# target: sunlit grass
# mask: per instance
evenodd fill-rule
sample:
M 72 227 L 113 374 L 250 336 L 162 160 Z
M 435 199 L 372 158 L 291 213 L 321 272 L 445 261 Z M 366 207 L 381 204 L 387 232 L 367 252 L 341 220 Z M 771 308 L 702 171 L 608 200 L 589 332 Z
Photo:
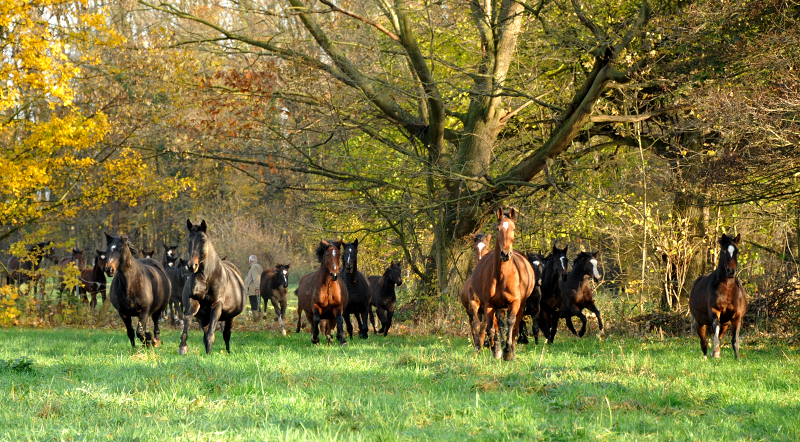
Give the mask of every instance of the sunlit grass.
M 741 361 L 735 361 L 728 345 L 721 360 L 703 360 L 696 339 L 643 340 L 619 337 L 574 339 L 562 334 L 551 347 L 523 346 L 514 364 L 491 359 L 487 350 L 475 356 L 465 338 L 448 336 L 393 336 L 351 340 L 348 346 L 312 346 L 307 332 L 282 337 L 273 332 L 233 332 L 231 355 L 225 353 L 220 332 L 212 355 L 204 355 L 200 333 L 193 326 L 188 356 L 177 356 L 178 332 L 170 329 L 163 333 L 164 348 L 131 350 L 123 330 L 60 329 L 56 330 L 0 329 L 0 359 L 31 358 L 36 362 L 32 371 L 0 370 L 0 435 L 7 440 L 79 440 L 83 439 L 200 440 L 473 440 L 583 440 L 796 440 L 800 435 L 800 375 L 798 349 L 778 342 L 744 342 Z

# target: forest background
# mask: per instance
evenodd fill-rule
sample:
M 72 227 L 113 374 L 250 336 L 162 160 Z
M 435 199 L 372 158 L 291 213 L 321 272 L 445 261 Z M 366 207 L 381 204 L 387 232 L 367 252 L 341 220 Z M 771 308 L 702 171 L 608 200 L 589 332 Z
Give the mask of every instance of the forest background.
M 399 0 L 308 1 L 8 0 L 0 6 L 0 245 L 4 257 L 25 255 L 25 245 L 52 239 L 60 257 L 72 248 L 86 249 L 88 265 L 106 232 L 128 234 L 138 248 L 164 253 L 162 243 L 185 244 L 185 219 L 206 220 L 218 252 L 246 270 L 247 256 L 256 254 L 264 266 L 291 262 L 294 280 L 314 267 L 312 250 L 322 238 L 360 239 L 360 271 L 379 275 L 391 259 L 402 259 L 409 283 L 401 299 L 410 318 L 462 319 L 456 296 L 473 264 L 468 234 L 491 231 L 491 214 L 497 205 L 512 205 L 521 212 L 515 245 L 519 250 L 548 252 L 553 245 L 569 246 L 570 257 L 581 250 L 600 250 L 603 278 L 596 288 L 613 321 L 622 326 L 632 320 L 660 326 L 678 322 L 677 331 L 688 331 L 687 299 L 692 280 L 714 267 L 721 233 L 742 233 L 741 275 L 751 299 L 750 327 L 796 333 L 799 307 L 797 262 L 800 256 L 800 25 L 800 3 L 794 1 L 439 0 L 434 2 Z M 58 299 L 47 305 L 6 285 L 0 293 L 0 320 L 4 324 L 51 323 L 72 299 Z

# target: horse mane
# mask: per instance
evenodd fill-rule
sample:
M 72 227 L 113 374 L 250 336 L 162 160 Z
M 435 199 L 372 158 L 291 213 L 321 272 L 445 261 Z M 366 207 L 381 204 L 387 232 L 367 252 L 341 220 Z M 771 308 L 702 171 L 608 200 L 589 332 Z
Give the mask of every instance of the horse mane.
M 315 250 L 315 254 L 318 262 L 322 263 L 326 251 L 329 246 L 335 246 L 340 251 L 340 243 L 333 240 L 327 241 L 321 241 Z

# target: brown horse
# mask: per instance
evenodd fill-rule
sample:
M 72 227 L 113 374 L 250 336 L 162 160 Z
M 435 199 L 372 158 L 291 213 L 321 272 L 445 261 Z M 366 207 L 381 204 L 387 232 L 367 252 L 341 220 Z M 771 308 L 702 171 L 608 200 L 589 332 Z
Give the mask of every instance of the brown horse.
M 481 321 L 482 312 L 480 302 L 475 292 L 472 287 L 472 275 L 469 275 L 465 281 L 460 294 L 460 300 L 468 317 L 473 339 L 473 344 L 477 347 L 479 339 L 479 325 Z M 475 263 L 477 264 L 489 251 L 489 246 L 492 235 L 486 235 L 480 233 L 476 234 L 470 234 L 470 237 L 473 241 L 473 249 L 475 253 Z
M 493 345 L 493 354 L 498 360 L 501 356 L 501 339 L 506 343 L 502 353 L 503 359 L 509 361 L 515 359 L 516 342 L 526 300 L 535 287 L 535 274 L 525 255 L 513 249 L 515 230 L 516 210 L 512 208 L 507 215 L 501 209 L 497 209 L 497 236 L 494 250 L 479 261 L 472 276 L 472 286 L 480 301 L 484 316 L 481 326 L 481 338 L 475 347 L 478 352 L 483 344 L 487 323 L 492 326 L 489 330 L 489 338 Z M 500 339 L 495 339 L 498 310 L 507 310 L 507 331 L 502 331 Z
M 583 309 L 588 309 L 596 315 L 600 334 L 603 335 L 603 325 L 600 313 L 594 302 L 591 284 L 591 279 L 598 281 L 601 277 L 597 268 L 597 259 L 598 252 L 580 252 L 578 256 L 574 259 L 572 268 L 561 286 L 561 317 L 565 318 L 568 329 L 579 337 L 584 337 L 587 325 L 587 317 L 581 313 Z M 578 316 L 582 323 L 582 329 L 577 333 L 571 320 L 573 316 Z M 551 338 L 555 336 L 557 328 L 553 328 Z
M 96 307 L 97 303 L 97 294 L 101 293 L 104 304 L 106 300 L 106 277 L 104 273 L 104 269 L 107 261 L 107 251 L 96 250 L 96 257 L 93 267 L 89 268 L 85 268 L 81 270 L 81 289 L 82 296 L 85 300 L 87 293 L 91 294 L 90 308 L 93 312 Z
M 54 264 L 59 262 L 58 258 L 54 253 L 53 241 L 47 241 L 25 247 L 28 253 L 22 257 L 12 256 L 7 263 L 7 282 L 10 286 L 14 281 L 18 284 L 32 282 L 29 286 L 29 290 L 35 293 L 36 287 L 38 280 L 36 273 L 43 259 L 46 258 Z
M 731 344 L 734 350 L 735 358 L 739 358 L 739 335 L 743 318 L 747 309 L 747 301 L 746 294 L 741 282 L 735 275 L 738 268 L 738 245 L 740 241 L 739 233 L 734 239 L 724 233 L 719 240 L 721 248 L 717 268 L 712 272 L 698 278 L 694 283 L 691 290 L 689 304 L 691 313 L 697 322 L 697 333 L 699 337 L 703 354 L 707 356 L 708 344 L 706 336 L 707 327 L 711 326 L 714 331 L 713 345 L 713 357 L 720 358 L 720 338 L 732 323 L 733 327 Z
M 285 316 L 288 298 L 288 272 L 291 264 L 282 265 L 277 263 L 275 267 L 264 270 L 261 275 L 260 284 L 260 294 L 264 302 L 264 309 L 266 313 L 267 300 L 271 301 L 283 336 L 286 336 L 285 323 Z
M 344 332 L 344 321 L 343 314 L 348 302 L 348 292 L 344 282 L 338 278 L 340 257 L 343 240 L 337 242 L 331 241 L 321 241 L 315 252 L 320 265 L 319 269 L 302 277 L 296 292 L 298 299 L 298 321 L 297 332 L 299 332 L 301 324 L 301 309 L 306 315 L 308 322 L 312 324 L 312 344 L 319 343 L 319 328 L 321 320 L 325 319 L 329 321 L 329 332 L 330 330 L 330 321 L 335 319 L 337 330 L 337 338 L 342 346 L 347 343 Z M 325 333 L 329 343 L 332 337 Z

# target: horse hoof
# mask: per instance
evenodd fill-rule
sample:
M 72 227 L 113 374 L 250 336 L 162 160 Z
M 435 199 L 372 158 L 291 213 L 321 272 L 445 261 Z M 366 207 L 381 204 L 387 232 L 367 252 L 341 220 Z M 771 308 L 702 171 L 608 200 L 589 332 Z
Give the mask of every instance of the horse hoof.
M 183 355 L 188 353 L 188 346 L 184 345 L 180 346 L 178 351 L 179 355 Z
M 518 338 L 518 343 L 523 344 L 528 344 L 529 342 L 526 336 L 522 335 L 521 334 Z
M 281 332 L 282 336 L 286 336 L 287 334 L 285 329 L 282 329 Z
M 152 342 L 152 346 L 153 348 L 157 348 L 161 346 L 161 340 L 159 339 L 153 339 Z
M 344 346 L 348 344 L 348 342 L 346 341 L 340 341 L 340 346 Z
M 506 352 L 505 354 L 504 352 L 503 359 L 505 361 L 515 361 L 515 352 Z
M 480 346 L 474 346 L 474 348 L 473 348 L 476 353 L 479 353 L 481 351 L 482 347 Z
M 502 352 L 498 350 L 494 352 L 494 358 L 499 360 L 500 359 L 502 358 Z
M 599 337 L 605 337 L 605 333 L 604 330 L 600 330 L 600 332 L 598 334 Z

